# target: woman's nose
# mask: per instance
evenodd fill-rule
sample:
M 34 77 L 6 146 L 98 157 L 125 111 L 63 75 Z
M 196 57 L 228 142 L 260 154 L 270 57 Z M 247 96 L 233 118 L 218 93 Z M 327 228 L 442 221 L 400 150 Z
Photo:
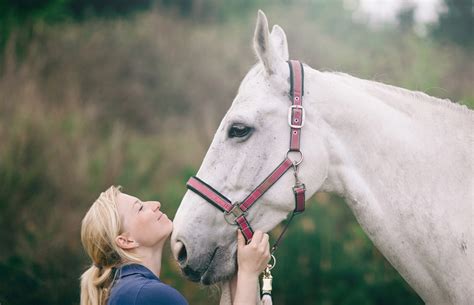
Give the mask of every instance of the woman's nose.
M 153 205 L 153 209 L 155 212 L 161 208 L 161 203 L 158 201 L 153 201 L 152 203 Z

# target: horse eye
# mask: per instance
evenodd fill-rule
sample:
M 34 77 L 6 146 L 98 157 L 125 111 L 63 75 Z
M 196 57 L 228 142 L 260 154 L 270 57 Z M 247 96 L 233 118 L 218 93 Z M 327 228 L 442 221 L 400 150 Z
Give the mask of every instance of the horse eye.
M 242 124 L 234 124 L 236 125 L 232 125 L 228 133 L 229 138 L 242 138 L 246 136 L 251 132 L 252 128 L 244 125 Z

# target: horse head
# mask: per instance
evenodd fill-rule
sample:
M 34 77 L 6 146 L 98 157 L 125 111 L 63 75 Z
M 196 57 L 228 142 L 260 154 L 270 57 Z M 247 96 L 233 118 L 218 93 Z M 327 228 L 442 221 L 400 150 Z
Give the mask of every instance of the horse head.
M 287 119 L 289 106 L 290 74 L 288 67 L 288 47 L 285 32 L 276 24 L 270 34 L 267 19 L 263 13 L 259 10 L 253 43 L 259 62 L 251 68 L 241 83 L 237 94 L 230 108 L 222 120 L 198 172 L 198 176 L 234 202 L 241 200 L 259 184 L 285 157 L 290 139 L 290 133 Z M 225 221 L 223 213 L 193 192 L 189 191 L 184 196 L 174 219 L 174 229 L 171 240 L 173 253 L 185 275 L 191 280 L 209 284 L 229 279 L 236 272 L 236 228 Z M 292 173 L 286 173 L 259 200 L 248 212 L 247 218 L 253 228 L 268 232 L 284 219 L 294 208 L 294 196 L 292 189 L 295 181 Z M 312 117 L 309 113 L 306 118 L 306 124 L 301 136 L 301 151 L 304 156 L 304 163 L 300 166 L 299 175 L 300 179 L 306 182 L 308 196 L 313 195 L 323 183 L 327 175 L 328 165 L 327 155 L 322 148 L 323 138 L 311 134 L 311 145 L 309 139 L 309 127 Z

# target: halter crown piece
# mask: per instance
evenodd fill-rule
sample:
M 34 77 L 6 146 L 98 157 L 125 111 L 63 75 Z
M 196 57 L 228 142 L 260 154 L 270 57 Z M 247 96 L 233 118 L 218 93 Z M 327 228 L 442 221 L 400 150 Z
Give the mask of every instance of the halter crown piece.
M 304 124 L 305 116 L 305 112 L 302 105 L 304 74 L 303 66 L 300 61 L 290 60 L 288 62 L 290 73 L 290 97 L 292 104 L 289 108 L 288 113 L 288 123 L 290 127 L 290 146 L 285 158 L 267 178 L 261 183 L 242 201 L 233 203 L 225 196 L 196 176 L 190 178 L 187 183 L 187 188 L 197 194 L 224 213 L 224 220 L 231 225 L 238 225 L 242 232 L 247 243 L 253 236 L 254 232 L 249 222 L 246 217 L 248 211 L 257 200 L 274 184 L 291 168 L 294 170 L 295 184 L 292 189 L 295 197 L 295 208 L 286 226 L 272 248 L 272 253 L 275 251 L 281 239 L 294 215 L 304 211 L 305 207 L 305 185 L 298 180 L 298 167 L 303 160 L 303 155 L 300 149 L 301 130 Z M 290 155 L 295 155 L 299 158 L 295 160 L 290 159 Z

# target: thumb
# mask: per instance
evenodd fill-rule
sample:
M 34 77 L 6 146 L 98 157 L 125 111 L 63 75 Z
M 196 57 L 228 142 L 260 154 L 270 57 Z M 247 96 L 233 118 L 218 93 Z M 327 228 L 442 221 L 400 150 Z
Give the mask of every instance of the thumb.
M 238 229 L 237 232 L 237 238 L 238 248 L 243 248 L 241 247 L 245 246 L 245 240 L 243 235 L 240 229 Z

